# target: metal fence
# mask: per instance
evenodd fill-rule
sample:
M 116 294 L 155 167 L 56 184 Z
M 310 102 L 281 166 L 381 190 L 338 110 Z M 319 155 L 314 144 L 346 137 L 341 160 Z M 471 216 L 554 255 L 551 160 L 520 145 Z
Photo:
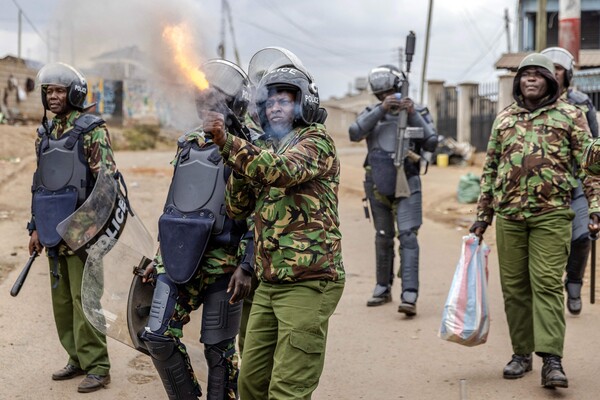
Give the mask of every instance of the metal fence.
M 477 151 L 484 151 L 486 150 L 493 123 L 497 114 L 498 92 L 498 84 L 494 81 L 493 83 L 479 84 L 477 94 L 470 97 L 471 113 L 471 120 L 470 124 L 471 132 L 471 144 L 475 147 Z
M 458 100 L 457 92 L 454 87 L 444 88 L 444 90 L 436 97 L 437 114 L 435 117 L 437 130 L 440 135 L 457 139 L 457 122 Z

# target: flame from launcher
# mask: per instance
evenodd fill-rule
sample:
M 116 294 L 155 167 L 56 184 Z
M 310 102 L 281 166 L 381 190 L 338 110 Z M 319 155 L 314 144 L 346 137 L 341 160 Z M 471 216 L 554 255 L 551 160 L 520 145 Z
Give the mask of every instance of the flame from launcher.
M 209 85 L 204 73 L 195 67 L 196 63 L 191 59 L 190 55 L 194 53 L 192 49 L 192 44 L 190 41 L 191 35 L 186 24 L 183 23 L 175 26 L 167 26 L 164 28 L 162 36 L 167 39 L 174 52 L 174 57 L 175 61 L 185 76 L 186 77 L 193 82 L 196 87 L 201 90 L 207 89 Z

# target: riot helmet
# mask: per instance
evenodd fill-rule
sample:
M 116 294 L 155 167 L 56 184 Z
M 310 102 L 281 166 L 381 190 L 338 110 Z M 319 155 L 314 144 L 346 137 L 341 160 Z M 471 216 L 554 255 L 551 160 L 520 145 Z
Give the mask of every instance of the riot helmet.
M 399 93 L 404 77 L 401 71 L 396 67 L 392 65 L 383 65 L 372 69 L 369 73 L 368 80 L 372 93 L 375 95 L 393 90 Z
M 36 85 L 41 88 L 41 99 L 45 110 L 49 110 L 46 97 L 47 85 L 55 85 L 67 88 L 67 101 L 69 105 L 78 110 L 83 110 L 85 101 L 87 94 L 87 83 L 85 77 L 75 68 L 65 63 L 58 62 L 48 64 L 41 68 L 36 77 Z
M 573 76 L 574 58 L 570 52 L 560 47 L 551 47 L 543 50 L 541 53 L 551 59 L 553 63 L 562 66 L 565 70 L 565 87 L 569 86 Z
M 292 66 L 305 74 L 312 83 L 313 77 L 304 66 L 299 58 L 293 53 L 285 48 L 277 47 L 267 47 L 260 50 L 253 55 L 249 63 L 248 74 L 250 80 L 253 85 L 257 86 L 266 73 L 285 66 Z
M 520 87 L 520 81 L 524 70 L 530 67 L 537 67 L 537 69 L 544 77 L 547 83 L 547 98 L 543 101 L 542 105 L 553 103 L 559 96 L 559 85 L 555 75 L 555 69 L 554 64 L 550 58 L 540 53 L 532 53 L 523 58 L 519 66 L 513 82 L 513 98 L 519 102 L 522 95 Z
M 209 84 L 209 88 L 204 90 L 198 90 L 196 94 L 196 104 L 198 115 L 202 118 L 203 111 L 209 110 L 218 111 L 226 115 L 230 110 L 239 119 L 243 119 L 247 111 L 250 100 L 250 88 L 248 76 L 240 67 L 230 61 L 219 59 L 214 59 L 206 62 L 200 68 Z M 229 110 L 222 106 L 225 105 Z
M 259 83 L 256 92 L 256 104 L 262 128 L 265 129 L 268 123 L 265 110 L 265 104 L 270 94 L 275 90 L 288 90 L 295 93 L 295 110 L 294 125 L 309 125 L 320 120 L 321 116 L 319 106 L 320 102 L 317 87 L 305 73 L 294 67 L 287 66 L 278 68 L 266 73 Z

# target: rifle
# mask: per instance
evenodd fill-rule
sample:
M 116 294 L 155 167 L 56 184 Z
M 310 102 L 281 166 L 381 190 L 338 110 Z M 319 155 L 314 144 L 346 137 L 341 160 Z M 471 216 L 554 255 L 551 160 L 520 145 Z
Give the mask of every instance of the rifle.
M 411 193 L 404 169 L 404 160 L 406 156 L 405 141 L 405 137 L 408 121 L 408 110 L 402 109 L 399 114 L 399 118 L 398 129 L 396 137 L 396 149 L 394 157 L 394 164 L 397 173 L 396 178 L 395 197 L 409 197 Z M 416 37 L 413 31 L 410 32 L 406 39 L 405 53 L 406 59 L 406 78 L 402 84 L 401 89 L 401 98 L 407 98 L 409 93 L 408 73 L 410 72 L 410 67 L 414 53 Z
M 16 297 L 20 291 L 23 284 L 26 279 L 30 269 L 35 259 L 38 255 L 38 251 L 34 250 L 14 284 L 10 292 L 11 296 Z

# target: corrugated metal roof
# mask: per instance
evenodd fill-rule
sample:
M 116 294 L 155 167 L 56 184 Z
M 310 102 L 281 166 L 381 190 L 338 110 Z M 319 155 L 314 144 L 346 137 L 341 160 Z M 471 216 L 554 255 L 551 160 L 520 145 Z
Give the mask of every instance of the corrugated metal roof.
M 504 53 L 495 64 L 495 69 L 506 69 L 516 71 L 520 63 L 525 56 L 533 52 L 518 52 L 516 53 Z M 579 62 L 577 64 L 577 69 L 584 69 L 600 67 L 600 50 L 596 49 L 587 49 L 585 50 L 580 50 Z

